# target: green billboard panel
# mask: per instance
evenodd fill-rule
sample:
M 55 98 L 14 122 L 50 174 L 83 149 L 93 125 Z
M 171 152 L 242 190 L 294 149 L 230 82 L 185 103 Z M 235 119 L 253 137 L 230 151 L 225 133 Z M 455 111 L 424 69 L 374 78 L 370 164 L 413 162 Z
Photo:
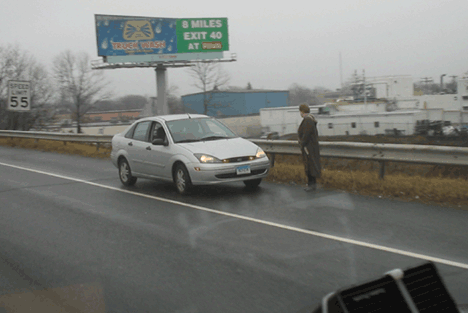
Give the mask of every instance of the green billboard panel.
M 176 23 L 177 45 L 178 53 L 182 53 L 227 51 L 229 50 L 228 29 L 228 23 L 227 18 L 190 18 L 188 19 L 177 19 Z

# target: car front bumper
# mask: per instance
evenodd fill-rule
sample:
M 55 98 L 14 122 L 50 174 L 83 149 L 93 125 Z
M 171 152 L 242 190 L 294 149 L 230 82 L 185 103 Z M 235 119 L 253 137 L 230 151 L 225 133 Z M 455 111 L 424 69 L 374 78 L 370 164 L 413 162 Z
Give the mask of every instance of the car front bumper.
M 270 167 L 270 163 L 267 157 L 266 159 L 245 162 L 222 164 L 212 164 L 192 163 L 186 164 L 193 185 L 206 185 L 223 183 L 256 179 L 267 177 Z M 250 165 L 251 174 L 245 174 L 239 175 L 235 172 L 237 168 L 246 165 Z

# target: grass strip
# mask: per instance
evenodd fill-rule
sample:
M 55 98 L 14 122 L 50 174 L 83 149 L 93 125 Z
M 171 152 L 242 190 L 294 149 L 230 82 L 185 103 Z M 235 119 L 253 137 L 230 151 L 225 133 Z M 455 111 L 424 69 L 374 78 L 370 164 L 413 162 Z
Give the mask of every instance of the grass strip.
M 110 158 L 111 147 L 109 145 L 101 144 L 98 149 L 96 144 L 73 142 L 68 142 L 49 140 L 39 140 L 24 138 L 0 138 L 0 145 L 14 147 L 18 147 L 28 149 L 33 149 L 48 152 L 52 152 L 98 158 Z
M 409 164 L 390 162 L 386 165 L 386 172 L 384 181 L 378 178 L 378 162 L 341 159 L 322 159 L 322 177 L 317 181 L 320 185 L 326 188 L 338 189 L 359 194 L 389 198 L 396 198 L 427 203 L 435 203 L 445 205 L 468 206 L 468 169 L 464 167 L 456 167 Z M 98 158 L 109 158 L 111 150 L 109 145 L 100 145 L 99 150 L 95 144 L 55 141 L 49 140 L 39 140 L 19 138 L 0 138 L 0 145 L 21 148 Z M 283 183 L 306 184 L 306 179 L 301 157 L 289 155 L 277 155 L 274 166 L 266 180 Z
M 454 205 L 459 207 L 468 205 L 468 192 L 467 169 L 462 167 L 443 167 L 439 166 L 395 163 L 388 164 L 384 180 L 379 179 L 377 162 L 340 159 L 322 159 L 322 177 L 317 181 L 323 187 L 343 190 L 357 194 L 391 198 L 396 198 L 427 203 L 435 203 L 445 205 Z M 278 155 L 275 161 L 275 165 L 271 170 L 267 180 L 276 182 L 300 184 L 306 184 L 306 178 L 301 158 L 297 156 Z

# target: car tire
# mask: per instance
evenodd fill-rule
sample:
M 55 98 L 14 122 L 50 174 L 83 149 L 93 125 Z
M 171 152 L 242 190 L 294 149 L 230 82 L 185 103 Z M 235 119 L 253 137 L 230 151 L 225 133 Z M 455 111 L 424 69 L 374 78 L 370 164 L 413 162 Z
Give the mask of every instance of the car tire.
M 128 186 L 132 186 L 136 183 L 137 179 L 136 177 L 132 176 L 132 174 L 130 166 L 127 160 L 126 159 L 122 159 L 119 163 L 119 177 L 123 185 Z
M 187 169 L 186 168 L 183 164 L 177 164 L 174 171 L 173 176 L 174 183 L 179 194 L 183 195 L 188 193 L 192 187 L 190 176 Z
M 247 180 L 243 181 L 246 187 L 251 188 L 255 188 L 259 186 L 262 180 L 262 178 L 258 178 L 260 179 Z

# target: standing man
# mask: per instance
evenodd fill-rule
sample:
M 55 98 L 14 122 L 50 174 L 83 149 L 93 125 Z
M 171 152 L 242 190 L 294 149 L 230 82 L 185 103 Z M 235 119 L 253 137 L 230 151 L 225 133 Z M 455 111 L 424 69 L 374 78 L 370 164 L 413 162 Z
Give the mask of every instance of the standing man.
M 317 122 L 314 116 L 310 113 L 310 109 L 308 105 L 304 103 L 299 106 L 300 113 L 303 120 L 298 129 L 298 141 L 301 148 L 305 170 L 308 180 L 308 182 L 304 190 L 308 191 L 312 191 L 316 190 L 316 179 L 321 177 L 320 155 L 318 139 Z

